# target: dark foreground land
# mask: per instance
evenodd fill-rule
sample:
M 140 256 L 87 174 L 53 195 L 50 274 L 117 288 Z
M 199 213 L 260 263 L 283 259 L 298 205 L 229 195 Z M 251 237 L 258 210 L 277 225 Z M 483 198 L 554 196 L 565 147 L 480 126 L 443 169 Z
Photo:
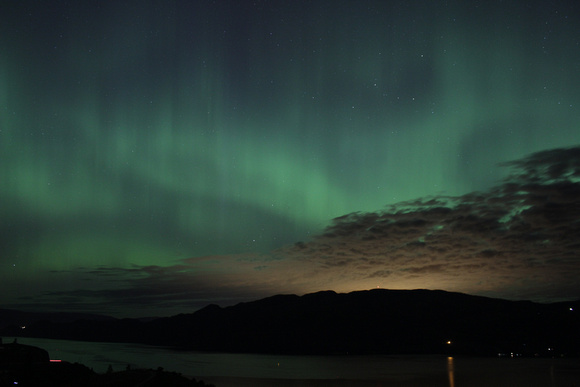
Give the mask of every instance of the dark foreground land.
M 19 369 L 5 370 L 0 373 L 0 386 L 19 386 L 50 387 L 81 386 L 85 387 L 100 386 L 146 386 L 150 387 L 185 386 L 215 386 L 195 379 L 189 379 L 177 373 L 162 370 L 142 369 L 128 370 L 98 374 L 82 364 L 76 363 L 61 362 L 44 364 L 26 365 Z
M 15 341 L 11 343 L 4 343 L 0 341 L 0 386 L 32 386 L 36 387 L 85 386 L 200 386 L 206 386 L 205 382 L 189 379 L 175 372 L 167 372 L 160 368 L 156 370 L 136 369 L 129 369 L 119 372 L 113 372 L 112 367 L 104 374 L 98 374 L 82 364 L 57 361 L 51 361 L 48 352 L 44 349 L 33 346 L 20 344 Z

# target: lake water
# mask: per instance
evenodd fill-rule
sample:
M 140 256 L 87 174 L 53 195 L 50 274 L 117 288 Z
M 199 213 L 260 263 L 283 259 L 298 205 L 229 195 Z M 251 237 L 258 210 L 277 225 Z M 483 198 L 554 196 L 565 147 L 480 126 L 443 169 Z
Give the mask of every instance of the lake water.
M 97 372 L 105 372 L 110 365 L 116 370 L 125 370 L 128 364 L 132 368 L 163 368 L 168 371 L 173 371 L 214 384 L 218 387 L 242 386 L 335 386 L 418 387 L 518 387 L 563 387 L 580 386 L 580 359 L 559 358 L 555 359 L 537 358 L 470 358 L 438 356 L 284 356 L 249 354 L 233 354 L 178 351 L 168 348 L 134 344 L 84 342 L 29 338 L 18 338 L 18 343 L 41 347 L 49 352 L 50 358 L 81 363 L 92 368 Z M 4 338 L 4 342 L 11 342 L 13 338 Z

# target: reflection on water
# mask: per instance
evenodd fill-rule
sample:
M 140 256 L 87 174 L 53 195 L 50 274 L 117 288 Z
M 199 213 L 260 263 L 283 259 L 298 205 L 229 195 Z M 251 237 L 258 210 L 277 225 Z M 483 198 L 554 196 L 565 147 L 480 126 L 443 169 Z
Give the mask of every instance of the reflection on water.
M 444 356 L 286 356 L 276 355 L 209 353 L 185 351 L 135 344 L 109 343 L 94 343 L 47 339 L 19 338 L 18 343 L 37 346 L 47 350 L 51 358 L 84 364 L 98 372 L 105 372 L 111 364 L 114 371 L 123 370 L 129 365 L 133 368 L 163 368 L 168 371 L 178 372 L 189 377 L 195 377 L 220 387 L 261 386 L 320 386 L 441 387 L 512 387 L 516 386 L 537 387 L 561 387 L 580 386 L 580 361 L 576 359 L 520 358 L 516 359 L 448 357 Z
M 454 368 L 453 357 L 448 357 L 447 360 L 447 369 L 449 381 L 449 386 L 451 387 L 455 387 L 454 374 Z

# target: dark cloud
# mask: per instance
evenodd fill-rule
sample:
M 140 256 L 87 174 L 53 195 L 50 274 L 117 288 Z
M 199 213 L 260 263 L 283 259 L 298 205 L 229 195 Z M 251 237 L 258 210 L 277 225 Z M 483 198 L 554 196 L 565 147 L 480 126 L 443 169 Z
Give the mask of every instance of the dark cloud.
M 410 267 L 402 269 L 401 270 L 401 271 L 406 272 L 413 274 L 419 274 L 438 273 L 446 270 L 446 266 L 442 264 L 431 264 L 433 265 L 428 265 L 416 267 Z
M 580 179 L 580 147 L 571 147 L 567 148 L 553 149 L 535 153 L 525 158 L 504 163 L 502 165 L 514 168 L 518 171 L 508 179 L 513 180 L 515 179 L 531 183 L 544 183 L 548 181 L 566 181 L 570 179 Z
M 169 315 L 194 311 L 211 303 L 218 303 L 223 306 L 261 297 L 281 291 L 296 293 L 301 290 L 291 284 L 300 282 L 297 274 L 287 270 L 276 260 L 269 256 L 255 255 L 226 255 L 183 259 L 180 263 L 169 266 L 133 266 L 129 268 L 116 267 L 80 268 L 69 271 L 50 271 L 55 280 L 83 277 L 83 285 L 71 290 L 48 291 L 33 297 L 23 296 L 11 307 L 40 310 L 82 310 L 92 312 L 107 310 L 114 315 L 128 317 L 137 317 L 150 315 L 154 310 L 156 315 Z
M 345 267 L 354 277 L 358 271 L 373 268 L 367 279 L 388 278 L 384 285 L 404 286 L 408 274 L 421 274 L 426 286 L 444 288 L 449 285 L 452 277 L 463 276 L 465 281 L 454 279 L 452 283 L 468 292 L 485 293 L 495 292 L 509 298 L 526 297 L 544 300 L 580 297 L 580 285 L 576 285 L 570 273 L 580 274 L 580 266 L 577 261 L 580 233 L 580 147 L 541 151 L 523 159 L 500 164 L 513 170 L 510 177 L 486 192 L 476 192 L 458 197 L 435 197 L 400 203 L 374 213 L 354 213 L 335 218 L 322 235 L 296 249 L 289 249 L 288 254 L 315 262 L 322 262 L 330 268 L 341 250 L 359 264 Z M 537 289 L 549 288 L 551 282 L 554 289 L 542 295 Z M 336 259 L 334 266 L 344 266 L 344 261 Z M 562 292 L 557 292 L 558 283 L 562 283 Z M 515 291 L 510 286 L 520 283 Z M 364 256 L 366 265 L 359 265 Z M 483 281 L 475 280 L 482 277 L 488 277 Z

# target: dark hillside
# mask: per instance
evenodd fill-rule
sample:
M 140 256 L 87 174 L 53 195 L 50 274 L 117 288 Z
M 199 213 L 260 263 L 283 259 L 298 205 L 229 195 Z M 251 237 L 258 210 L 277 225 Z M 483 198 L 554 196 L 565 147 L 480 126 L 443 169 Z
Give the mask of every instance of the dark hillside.
M 186 349 L 214 351 L 308 354 L 352 353 L 411 354 L 444 353 L 496 356 L 500 353 L 513 353 L 531 356 L 578 355 L 580 346 L 580 319 L 576 310 L 580 310 L 580 302 L 548 304 L 541 304 L 524 301 L 510 301 L 441 291 L 419 290 L 390 290 L 377 289 L 343 294 L 327 291 L 304 295 L 280 295 L 224 308 L 214 305 L 210 305 L 192 314 L 185 314 L 144 322 L 129 319 L 109 321 L 82 320 L 67 324 L 45 323 L 34 324 L 24 331 L 31 336 L 84 340 L 130 342 L 177 346 Z
M 213 306 L 192 314 L 157 320 L 150 324 L 154 331 L 167 333 L 164 342 L 202 350 L 257 352 L 318 353 L 464 353 L 494 355 L 500 352 L 534 354 L 547 354 L 548 348 L 557 347 L 562 353 L 576 353 L 580 341 L 577 327 L 580 327 L 577 313 L 568 309 L 576 303 L 546 305 L 523 301 L 518 302 L 439 291 L 417 290 L 410 291 L 376 290 L 346 293 L 322 292 L 301 296 L 276 296 L 257 301 L 224 308 Z

